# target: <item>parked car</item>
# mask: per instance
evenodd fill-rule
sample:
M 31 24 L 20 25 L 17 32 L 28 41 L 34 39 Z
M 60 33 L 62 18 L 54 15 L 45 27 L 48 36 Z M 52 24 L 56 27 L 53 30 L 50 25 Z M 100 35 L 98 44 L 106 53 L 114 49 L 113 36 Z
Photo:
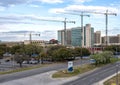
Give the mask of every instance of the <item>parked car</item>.
M 27 64 L 28 62 L 27 61 L 23 61 L 23 64 Z
M 37 64 L 39 62 L 36 60 L 30 60 L 29 63 L 32 64 Z
M 90 63 L 93 64 L 97 61 L 94 59 L 90 59 Z

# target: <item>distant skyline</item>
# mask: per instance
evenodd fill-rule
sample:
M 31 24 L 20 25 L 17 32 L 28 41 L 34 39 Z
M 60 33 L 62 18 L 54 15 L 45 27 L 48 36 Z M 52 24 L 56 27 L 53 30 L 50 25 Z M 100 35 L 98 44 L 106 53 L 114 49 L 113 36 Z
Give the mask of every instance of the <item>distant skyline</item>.
M 67 28 L 78 27 L 76 26 L 81 26 L 80 16 L 73 15 L 63 14 L 56 13 L 56 11 L 64 12 L 68 9 L 71 13 L 73 11 L 71 10 L 86 11 L 91 11 L 104 12 L 107 10 L 110 12 L 117 13 L 117 16 L 114 16 L 110 15 L 108 19 L 108 35 L 114 35 L 119 34 L 120 30 L 120 25 L 119 21 L 120 17 L 120 0 L 0 0 L 0 32 L 19 31 L 30 31 L 41 32 L 40 40 L 41 39 L 46 39 L 57 38 L 57 30 L 60 30 L 64 28 L 63 23 L 61 22 L 56 22 L 42 21 L 39 19 L 44 19 L 53 20 L 51 19 L 57 20 L 61 20 L 63 21 L 65 17 L 69 22 L 69 20 L 76 21 L 76 24 L 70 23 L 67 24 Z M 92 27 L 94 27 L 95 32 L 100 30 L 102 33 L 102 35 L 105 35 L 105 16 L 100 14 L 91 14 L 90 12 L 90 16 L 92 17 L 84 17 L 84 27 L 85 25 L 85 24 L 90 23 Z M 23 37 L 19 36 L 12 37 L 14 38 L 9 38 L 7 34 L 6 38 L 1 35 L 0 36 L 0 40 L 5 40 L 9 39 L 10 41 L 15 40 L 23 40 L 24 34 Z M 50 31 L 51 32 L 46 32 L 46 31 Z M 37 39 L 39 39 L 38 36 Z M 27 39 L 29 38 L 24 38 Z

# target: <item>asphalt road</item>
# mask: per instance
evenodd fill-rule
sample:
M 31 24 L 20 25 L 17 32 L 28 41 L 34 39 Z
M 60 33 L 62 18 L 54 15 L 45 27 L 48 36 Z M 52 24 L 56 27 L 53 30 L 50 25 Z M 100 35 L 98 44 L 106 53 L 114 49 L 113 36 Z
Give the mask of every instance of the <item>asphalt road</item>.
M 67 61 L 66 63 L 58 64 L 54 64 L 44 67 L 39 68 L 26 71 L 18 72 L 10 74 L 2 75 L 0 75 L 0 83 L 6 82 L 12 80 L 18 79 L 31 76 L 34 75 L 43 73 L 54 70 L 58 70 L 67 68 Z M 79 65 L 86 64 L 84 63 L 89 63 L 89 60 L 82 60 L 82 63 L 81 60 L 76 60 L 78 61 L 74 61 L 74 66 Z
M 65 85 L 93 85 L 94 83 L 98 83 L 96 84 L 99 85 L 99 81 L 102 80 L 107 77 L 115 73 L 116 73 L 116 64 L 115 62 L 114 64 L 111 64 L 96 70 L 95 71 L 91 73 L 81 77 L 76 80 L 72 81 L 69 82 L 64 84 Z M 119 63 L 118 62 L 117 65 L 118 63 L 119 65 L 118 70 L 120 71 L 120 61 Z

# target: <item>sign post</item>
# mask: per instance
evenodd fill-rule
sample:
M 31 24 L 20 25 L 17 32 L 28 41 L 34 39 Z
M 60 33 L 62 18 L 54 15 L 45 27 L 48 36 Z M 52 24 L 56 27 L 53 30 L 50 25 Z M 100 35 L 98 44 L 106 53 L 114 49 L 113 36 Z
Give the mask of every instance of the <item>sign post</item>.
M 73 72 L 73 61 L 68 61 L 68 72 Z

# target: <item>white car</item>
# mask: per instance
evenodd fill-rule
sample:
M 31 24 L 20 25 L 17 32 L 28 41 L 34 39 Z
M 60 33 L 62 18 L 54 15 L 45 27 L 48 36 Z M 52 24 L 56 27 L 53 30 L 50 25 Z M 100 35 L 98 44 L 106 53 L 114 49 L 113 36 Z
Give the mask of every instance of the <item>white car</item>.
M 36 60 L 30 60 L 29 63 L 32 64 L 37 64 L 39 62 Z
M 27 64 L 27 61 L 23 61 L 23 64 Z

